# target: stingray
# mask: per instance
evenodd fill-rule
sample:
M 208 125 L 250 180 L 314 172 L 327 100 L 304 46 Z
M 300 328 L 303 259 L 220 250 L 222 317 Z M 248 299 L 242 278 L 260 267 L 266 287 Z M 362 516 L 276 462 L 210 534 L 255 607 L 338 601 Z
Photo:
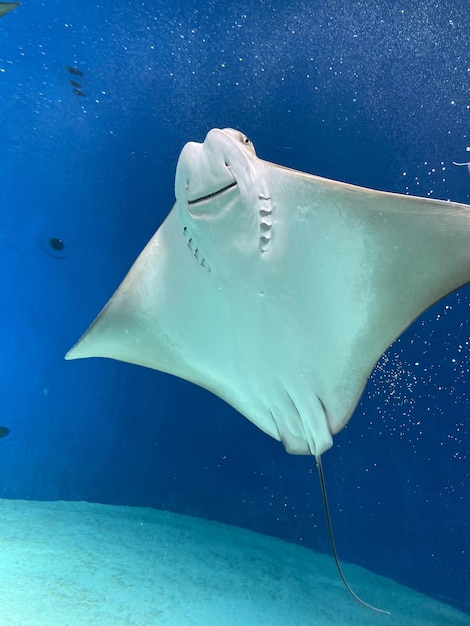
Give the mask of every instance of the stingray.
M 18 2 L 0 2 L 0 17 L 4 16 L 4 15 L 18 7 L 20 3 Z
M 112 298 L 66 358 L 107 357 L 164 371 L 200 385 L 224 399 L 267 434 L 282 442 L 289 453 L 315 455 L 318 465 L 329 526 L 331 530 L 320 458 L 333 445 L 333 437 L 349 422 L 373 367 L 389 345 L 426 309 L 446 295 L 470 281 L 470 207 L 461 204 L 381 192 L 313 176 L 259 159 L 250 140 L 237 130 L 213 128 L 202 143 L 190 142 L 183 147 L 176 169 L 174 207 L 137 260 Z M 338 563 L 332 533 L 330 538 L 340 574 L 349 590 Z

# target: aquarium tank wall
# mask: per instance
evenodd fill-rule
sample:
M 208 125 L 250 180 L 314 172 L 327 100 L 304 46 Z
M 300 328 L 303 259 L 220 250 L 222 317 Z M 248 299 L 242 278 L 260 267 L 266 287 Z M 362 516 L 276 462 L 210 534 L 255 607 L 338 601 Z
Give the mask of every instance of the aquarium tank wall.
M 470 11 L 464 0 L 375 3 L 359 0 L 227 2 L 102 0 L 89 3 L 27 0 L 4 7 L 0 21 L 0 132 L 1 282 L 0 539 L 5 601 L 0 622 L 7 624 L 233 624 L 374 623 L 383 618 L 350 598 L 335 570 L 314 455 L 292 455 L 214 393 L 170 374 L 102 357 L 68 362 L 63 358 L 102 309 L 175 203 L 175 172 L 179 154 L 187 141 L 203 142 L 211 128 L 236 128 L 252 141 L 260 159 L 320 177 L 382 191 L 470 204 L 470 60 L 468 54 Z M 365 601 L 391 612 L 395 624 L 470 624 L 470 452 L 469 287 L 463 286 L 425 311 L 380 357 L 348 425 L 333 437 L 333 446 L 322 457 L 335 544 L 349 584 Z M 189 316 L 199 302 L 186 302 Z

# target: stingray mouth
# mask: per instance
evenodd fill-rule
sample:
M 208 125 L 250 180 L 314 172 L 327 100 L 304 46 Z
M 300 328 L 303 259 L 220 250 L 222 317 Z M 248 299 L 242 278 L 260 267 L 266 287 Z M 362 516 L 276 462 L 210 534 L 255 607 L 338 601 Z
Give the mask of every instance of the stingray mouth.
M 188 206 L 193 206 L 203 202 L 217 197 L 225 193 L 236 186 L 238 182 L 234 181 L 229 184 L 216 191 L 192 200 L 187 199 Z

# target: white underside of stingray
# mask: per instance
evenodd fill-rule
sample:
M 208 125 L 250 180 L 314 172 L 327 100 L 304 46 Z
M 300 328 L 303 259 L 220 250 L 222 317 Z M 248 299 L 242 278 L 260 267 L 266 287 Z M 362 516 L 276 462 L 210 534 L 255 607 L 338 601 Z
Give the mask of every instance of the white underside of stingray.
M 387 347 L 430 305 L 470 280 L 470 206 L 380 192 L 332 181 L 275 165 L 257 158 L 252 144 L 238 130 L 211 130 L 203 143 L 187 143 L 178 160 L 175 183 L 176 205 L 143 251 L 111 300 L 68 355 L 69 359 L 97 356 L 113 358 L 165 371 L 203 386 L 227 401 L 270 436 L 282 441 L 289 452 L 319 456 L 332 445 L 332 436 L 344 427 L 355 409 L 372 368 Z

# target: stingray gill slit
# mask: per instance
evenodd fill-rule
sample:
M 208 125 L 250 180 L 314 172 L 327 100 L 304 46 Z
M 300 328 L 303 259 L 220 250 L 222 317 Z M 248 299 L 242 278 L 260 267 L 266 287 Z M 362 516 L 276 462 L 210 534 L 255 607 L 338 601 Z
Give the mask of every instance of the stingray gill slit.
M 187 226 L 183 226 L 183 233 L 188 247 L 190 251 L 194 257 L 197 261 L 205 270 L 210 271 L 211 269 L 204 256 L 200 248 L 196 244 L 193 236 Z
M 261 203 L 261 207 L 259 210 L 259 225 L 260 231 L 259 235 L 260 243 L 260 251 L 265 252 L 268 248 L 271 241 L 272 234 L 271 232 L 273 224 L 271 198 L 260 195 L 258 198 Z

